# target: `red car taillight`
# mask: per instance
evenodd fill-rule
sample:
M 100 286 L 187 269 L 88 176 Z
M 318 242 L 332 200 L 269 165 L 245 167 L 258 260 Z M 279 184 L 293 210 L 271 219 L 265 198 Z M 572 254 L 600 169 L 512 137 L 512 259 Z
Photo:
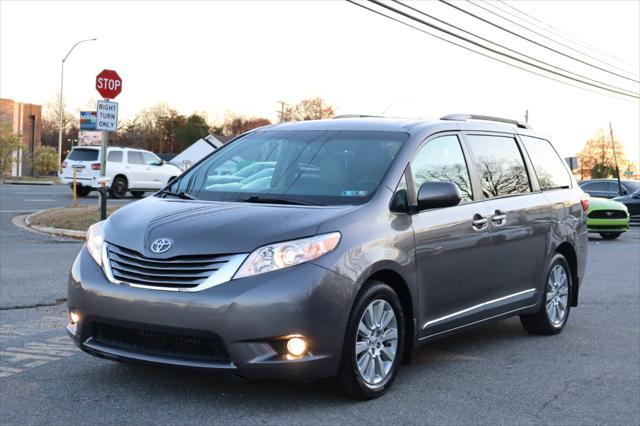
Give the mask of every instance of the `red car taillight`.
M 68 163 L 67 161 L 63 161 L 62 164 L 62 168 L 66 168 L 68 167 Z
M 589 209 L 589 200 L 588 198 L 585 198 L 581 199 L 582 208 L 584 213 L 587 213 Z
M 101 170 L 101 164 L 99 163 L 92 163 L 91 165 L 91 169 L 94 170 Z

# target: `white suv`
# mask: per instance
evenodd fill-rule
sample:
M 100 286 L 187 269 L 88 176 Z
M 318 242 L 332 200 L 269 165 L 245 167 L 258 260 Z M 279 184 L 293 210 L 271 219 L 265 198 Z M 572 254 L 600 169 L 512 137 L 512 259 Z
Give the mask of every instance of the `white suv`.
M 110 180 L 109 194 L 115 198 L 123 198 L 129 190 L 134 197 L 141 197 L 147 191 L 156 191 L 166 186 L 169 181 L 183 172 L 177 167 L 166 163 L 153 153 L 145 150 L 125 148 L 112 147 L 108 148 L 106 173 Z M 61 182 L 73 186 L 73 169 L 76 168 L 77 194 L 83 197 L 88 195 L 90 191 L 100 188 L 97 181 L 101 174 L 100 168 L 101 154 L 101 147 L 74 147 L 62 164 Z

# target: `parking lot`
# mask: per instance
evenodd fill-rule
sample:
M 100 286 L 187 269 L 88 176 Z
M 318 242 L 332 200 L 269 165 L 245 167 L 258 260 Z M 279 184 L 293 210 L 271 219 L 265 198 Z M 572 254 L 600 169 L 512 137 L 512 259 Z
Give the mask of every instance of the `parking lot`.
M 412 365 L 403 368 L 392 390 L 381 399 L 357 403 L 344 398 L 333 382 L 239 381 L 198 372 L 124 364 L 95 358 L 78 351 L 65 335 L 66 313 L 65 302 L 67 271 L 82 243 L 45 236 L 17 228 L 11 218 L 45 208 L 71 205 L 70 189 L 63 186 L 32 186 L 0 185 L 0 424 L 125 423 L 341 424 L 384 423 L 423 424 L 498 424 L 549 423 L 578 424 L 640 424 L 640 228 L 636 227 L 613 242 L 595 236 L 590 240 L 588 264 L 578 309 L 573 310 L 563 334 L 549 337 L 532 336 L 525 333 L 517 318 L 490 324 L 417 348 Z M 79 203 L 98 205 L 95 193 Z M 134 200 L 109 200 L 113 203 L 128 203 Z

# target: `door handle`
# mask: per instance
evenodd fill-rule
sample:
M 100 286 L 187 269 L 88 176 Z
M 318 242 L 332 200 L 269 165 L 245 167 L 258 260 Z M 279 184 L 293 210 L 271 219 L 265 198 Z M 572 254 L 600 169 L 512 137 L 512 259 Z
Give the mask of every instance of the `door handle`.
M 495 212 L 491 219 L 493 224 L 496 226 L 501 226 L 505 225 L 507 220 L 506 213 L 500 210 L 495 210 Z
M 487 218 L 479 214 L 475 214 L 473 217 L 472 224 L 474 230 L 479 231 L 483 230 L 487 228 L 487 222 L 488 224 Z

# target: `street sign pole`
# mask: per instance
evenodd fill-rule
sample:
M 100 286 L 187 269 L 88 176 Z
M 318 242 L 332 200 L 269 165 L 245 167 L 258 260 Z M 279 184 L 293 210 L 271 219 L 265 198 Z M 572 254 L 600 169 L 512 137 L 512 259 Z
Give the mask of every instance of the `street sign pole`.
M 98 101 L 97 106 L 97 119 L 96 128 L 102 131 L 100 173 L 101 176 L 98 182 L 100 186 L 99 190 L 100 196 L 100 219 L 105 221 L 107 214 L 107 185 L 110 183 L 106 173 L 107 163 L 108 135 L 110 131 L 117 131 L 117 124 L 118 104 L 110 101 L 118 96 L 122 89 L 122 80 L 116 72 L 112 70 L 104 70 L 96 76 L 96 90 L 104 97 L 103 101 Z
M 101 174 L 101 185 L 99 190 L 100 198 L 100 220 L 105 220 L 107 215 L 107 189 L 106 172 L 107 158 L 108 140 L 109 132 L 106 130 L 102 130 L 101 157 L 101 161 L 100 166 Z M 109 101 L 105 97 L 104 101 Z

